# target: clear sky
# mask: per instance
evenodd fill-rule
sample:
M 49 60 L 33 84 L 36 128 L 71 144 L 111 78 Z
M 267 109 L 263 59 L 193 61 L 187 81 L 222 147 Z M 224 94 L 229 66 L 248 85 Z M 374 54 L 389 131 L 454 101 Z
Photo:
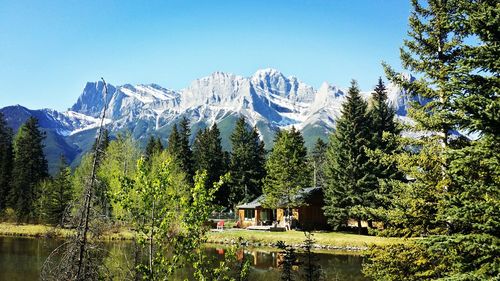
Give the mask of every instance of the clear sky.
M 219 70 L 245 76 L 251 76 L 257 69 L 271 67 L 279 70 L 288 76 L 293 75 L 316 88 L 324 81 L 346 88 L 352 78 L 357 79 L 363 90 L 371 89 L 383 72 L 380 62 L 385 61 L 399 69 L 399 49 L 406 34 L 410 6 L 407 0 L 275 0 L 222 0 L 128 1 L 54 0 L 48 1 L 0 0 L 0 107 L 19 104 L 35 109 L 48 107 L 64 111 L 75 102 L 87 81 L 96 81 L 102 76 L 110 83 L 116 85 L 126 84 L 155 83 L 167 88 L 180 89 L 187 87 L 192 80 Z

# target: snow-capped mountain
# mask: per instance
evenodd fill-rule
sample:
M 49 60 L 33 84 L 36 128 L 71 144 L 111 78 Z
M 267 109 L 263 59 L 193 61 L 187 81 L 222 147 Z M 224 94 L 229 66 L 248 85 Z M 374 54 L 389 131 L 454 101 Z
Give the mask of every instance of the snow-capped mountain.
M 326 82 L 317 90 L 293 76 L 288 77 L 274 69 L 263 69 L 248 77 L 221 72 L 215 72 L 208 76 L 195 80 L 186 88 L 178 91 L 164 88 L 155 84 L 133 86 L 129 84 L 115 86 L 108 84 L 108 93 L 104 97 L 104 86 L 102 82 L 88 82 L 74 105 L 66 113 L 48 109 L 29 110 L 20 106 L 8 107 L 1 109 L 10 125 L 16 130 L 28 116 L 36 116 L 40 121 L 41 127 L 58 135 L 65 141 L 68 147 L 74 147 L 81 152 L 87 151 L 95 135 L 95 130 L 99 125 L 101 113 L 107 103 L 105 124 L 113 132 L 128 131 L 139 140 L 145 140 L 151 135 L 161 136 L 165 141 L 173 125 L 182 117 L 188 118 L 193 126 L 193 135 L 199 129 L 215 123 L 219 124 L 224 146 L 229 147 L 229 136 L 236 120 L 240 116 L 244 116 L 251 125 L 257 127 L 267 145 L 271 145 L 275 129 L 294 126 L 302 131 L 307 144 L 311 145 L 317 137 L 325 137 L 335 126 L 335 121 L 339 116 L 342 103 L 346 92 Z M 390 84 L 388 88 L 388 103 L 392 105 L 400 116 L 405 117 L 410 98 L 405 92 Z M 371 92 L 363 92 L 363 96 L 368 98 Z
M 294 77 L 286 77 L 278 71 L 273 69 L 258 70 L 252 77 L 244 77 L 221 72 L 215 72 L 209 76 L 195 80 L 185 89 L 178 91 L 169 90 L 156 85 L 138 85 L 108 86 L 108 109 L 105 114 L 113 121 L 111 126 L 115 129 L 120 129 L 130 122 L 138 119 L 147 121 L 154 120 L 156 130 L 168 125 L 172 120 L 176 120 L 179 115 L 185 115 L 193 122 L 203 122 L 209 124 L 220 121 L 230 115 L 244 115 L 253 126 L 260 122 L 264 122 L 273 127 L 285 127 L 293 125 L 299 128 L 314 122 L 316 116 L 334 113 L 338 116 L 338 110 L 345 94 L 336 87 L 325 84 L 317 91 Z M 104 106 L 103 86 L 101 82 L 88 82 L 82 94 L 71 110 L 83 114 L 98 117 Z M 334 122 L 334 117 L 327 124 L 333 128 Z M 310 123 L 303 123 L 308 119 Z

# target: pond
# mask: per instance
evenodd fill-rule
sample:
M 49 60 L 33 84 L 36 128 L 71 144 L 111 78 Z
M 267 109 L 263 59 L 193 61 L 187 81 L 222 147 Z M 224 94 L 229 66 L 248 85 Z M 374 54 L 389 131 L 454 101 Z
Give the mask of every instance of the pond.
M 45 259 L 50 253 L 54 249 L 63 242 L 62 240 L 40 239 L 0 237 L 0 280 L 21 280 L 26 281 L 39 279 L 40 269 Z M 361 269 L 362 257 L 350 254 L 328 253 L 317 253 L 316 255 L 318 262 L 324 273 L 327 280 L 366 280 L 361 273 Z M 280 255 L 276 249 L 247 249 L 246 254 L 252 265 L 249 280 L 254 280 L 258 281 L 263 280 L 269 281 L 280 280 L 280 272 L 278 266 L 278 262 Z M 125 253 L 131 251 L 131 242 L 111 242 L 105 245 L 110 254 L 118 252 Z M 206 250 L 208 254 L 216 257 L 220 256 L 227 250 L 222 247 L 207 246 Z

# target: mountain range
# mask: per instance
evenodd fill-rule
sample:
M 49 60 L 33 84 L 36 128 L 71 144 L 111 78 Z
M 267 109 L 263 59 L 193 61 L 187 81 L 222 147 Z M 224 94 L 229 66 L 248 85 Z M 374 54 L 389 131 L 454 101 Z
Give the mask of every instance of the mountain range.
M 193 81 L 187 88 L 180 90 L 171 90 L 155 84 L 148 84 L 115 86 L 108 84 L 108 94 L 104 96 L 104 84 L 100 81 L 87 83 L 75 104 L 65 112 L 60 112 L 50 109 L 30 110 L 20 105 L 8 106 L 0 109 L 6 118 L 7 122 L 15 131 L 31 116 L 38 118 L 41 127 L 47 134 L 45 151 L 51 172 L 56 169 L 59 155 L 64 154 L 70 163 L 77 164 L 84 153 L 88 151 L 93 143 L 103 109 L 107 105 L 105 124 L 113 135 L 127 131 L 143 145 L 150 135 L 159 136 L 165 144 L 172 127 L 183 117 L 189 118 L 192 128 L 192 138 L 198 130 L 217 123 L 221 133 L 223 148 L 230 150 L 229 138 L 238 117 L 244 116 L 251 125 L 257 127 L 267 148 L 271 148 L 275 130 L 294 126 L 303 132 L 307 147 L 311 147 L 318 137 L 325 139 L 335 127 L 335 120 L 339 117 L 342 103 L 347 91 L 325 82 L 317 90 L 293 76 L 286 76 L 277 70 L 268 68 L 259 70 L 249 78 L 222 72 L 215 72 L 208 76 Z M 408 102 L 412 98 L 393 84 L 387 84 L 388 103 L 395 108 L 398 118 L 406 118 Z M 361 92 L 366 99 L 370 97 L 371 91 Z

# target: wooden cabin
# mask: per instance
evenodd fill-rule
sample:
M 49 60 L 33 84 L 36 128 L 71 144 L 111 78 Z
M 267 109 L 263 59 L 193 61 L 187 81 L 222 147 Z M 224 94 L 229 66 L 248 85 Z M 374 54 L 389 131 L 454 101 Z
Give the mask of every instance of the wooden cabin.
M 324 205 L 324 196 L 322 188 L 316 187 L 302 189 L 299 193 L 295 201 L 300 203 L 290 209 L 292 218 L 291 228 L 307 230 L 316 229 L 328 229 L 327 219 L 322 209 Z M 265 208 L 262 203 L 265 201 L 265 194 L 250 202 L 237 206 L 240 227 L 245 228 L 252 226 L 270 226 L 272 225 L 285 226 L 286 222 L 285 218 L 288 217 L 288 210 L 284 204 L 276 208 Z

